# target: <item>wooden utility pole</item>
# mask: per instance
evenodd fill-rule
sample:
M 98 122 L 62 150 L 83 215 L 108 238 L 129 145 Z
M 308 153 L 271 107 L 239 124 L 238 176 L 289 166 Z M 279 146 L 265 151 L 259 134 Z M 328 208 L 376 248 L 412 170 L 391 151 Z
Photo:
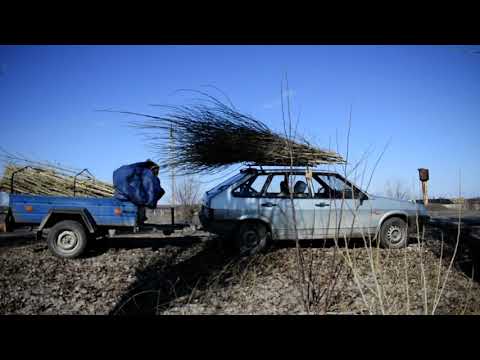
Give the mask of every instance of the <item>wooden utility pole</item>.
M 424 168 L 420 168 L 419 170 L 418 168 L 419 174 L 419 178 L 421 182 L 421 186 L 422 190 L 423 198 L 424 205 L 427 206 L 428 204 L 428 186 L 429 174 L 429 170 Z

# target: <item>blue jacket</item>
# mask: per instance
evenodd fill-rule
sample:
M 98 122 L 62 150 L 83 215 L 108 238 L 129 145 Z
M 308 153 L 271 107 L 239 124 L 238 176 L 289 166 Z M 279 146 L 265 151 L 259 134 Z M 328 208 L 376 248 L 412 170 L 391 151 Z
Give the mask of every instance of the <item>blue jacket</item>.
M 151 208 L 155 208 L 158 201 L 166 192 L 160 187 L 160 181 L 147 166 L 145 162 L 140 162 L 129 165 L 125 165 L 114 171 L 113 176 L 113 183 L 115 190 L 114 198 L 124 201 L 130 201 L 138 206 L 145 206 Z

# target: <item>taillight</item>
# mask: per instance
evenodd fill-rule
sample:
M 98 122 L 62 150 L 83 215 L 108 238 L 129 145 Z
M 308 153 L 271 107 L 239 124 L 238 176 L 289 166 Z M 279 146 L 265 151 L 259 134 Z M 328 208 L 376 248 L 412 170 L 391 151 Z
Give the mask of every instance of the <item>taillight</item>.
M 122 209 L 120 208 L 115 208 L 114 211 L 115 215 L 120 216 L 122 213 Z

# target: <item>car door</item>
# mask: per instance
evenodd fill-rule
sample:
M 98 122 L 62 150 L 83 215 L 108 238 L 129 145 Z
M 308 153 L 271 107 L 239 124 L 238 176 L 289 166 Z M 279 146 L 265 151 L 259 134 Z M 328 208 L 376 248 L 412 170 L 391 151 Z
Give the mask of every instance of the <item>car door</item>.
M 329 225 L 324 230 L 325 236 L 332 237 L 357 236 L 362 233 L 365 220 L 371 213 L 370 208 L 367 203 L 361 199 L 363 193 L 352 184 L 337 174 L 333 174 L 317 173 L 314 177 L 324 190 L 321 196 L 317 195 L 324 205 L 320 207 L 317 206 L 317 212 L 321 214 L 320 216 L 329 218 L 325 223 Z
M 337 215 L 335 209 L 336 204 L 334 200 L 331 196 L 331 191 L 327 184 L 319 179 L 315 174 L 311 180 L 315 211 L 315 215 L 318 225 L 316 231 L 316 236 L 319 238 L 329 237 L 332 232 L 332 230 L 337 222 L 336 217 Z
M 233 190 L 231 194 L 232 196 L 228 203 L 228 218 L 241 219 L 250 218 L 255 219 L 262 218 L 262 207 L 260 207 L 261 194 L 270 175 L 260 174 L 252 177 L 235 188 Z
M 297 233 L 299 239 L 306 239 L 315 237 L 317 224 L 316 225 L 314 200 L 308 185 L 308 180 L 301 174 L 276 173 L 271 176 L 265 191 L 260 200 L 260 205 L 263 216 L 269 219 L 272 226 L 273 235 L 277 239 L 296 239 Z M 304 183 L 303 191 L 295 192 L 295 185 L 302 185 L 299 183 Z M 282 191 L 281 182 L 287 182 L 286 191 Z M 293 204 L 289 192 L 293 191 Z M 297 186 L 298 191 L 302 186 Z

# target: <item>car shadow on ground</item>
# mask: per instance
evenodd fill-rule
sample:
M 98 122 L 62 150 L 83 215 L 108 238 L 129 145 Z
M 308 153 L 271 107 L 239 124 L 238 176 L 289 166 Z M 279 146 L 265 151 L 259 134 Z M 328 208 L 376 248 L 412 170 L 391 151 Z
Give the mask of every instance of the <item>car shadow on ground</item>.
M 173 301 L 182 298 L 182 303 L 190 302 L 193 290 L 198 294 L 211 289 L 213 279 L 217 290 L 233 285 L 239 280 L 232 276 L 232 269 L 241 272 L 248 262 L 248 258 L 235 256 L 224 243 L 229 240 L 213 237 L 207 241 L 197 241 L 191 237 L 177 238 L 171 240 L 169 244 L 173 250 L 165 261 L 165 255 L 146 267 L 137 271 L 135 275 L 136 281 L 121 298 L 111 312 L 110 315 L 149 315 L 160 314 L 172 307 Z M 140 246 L 151 247 L 154 239 L 145 239 L 136 244 L 137 239 L 126 239 L 113 245 L 119 248 L 136 248 Z M 316 240 L 300 242 L 302 248 L 332 248 L 336 245 L 334 240 L 328 240 L 316 239 Z M 269 247 L 268 252 L 273 252 L 287 248 L 293 248 L 297 245 L 295 241 L 281 241 Z M 352 239 L 348 241 L 348 248 L 365 248 L 365 242 L 361 239 Z M 199 251 L 188 254 L 200 242 Z M 338 241 L 339 246 L 345 246 L 344 241 Z
M 160 249 L 168 247 L 185 248 L 190 248 L 196 244 L 201 243 L 200 236 L 190 235 L 171 237 L 160 235 L 157 236 L 153 235 L 148 237 L 121 237 L 96 239 L 91 243 L 87 252 L 83 257 L 87 258 L 99 256 L 107 252 L 112 249 L 141 249 L 150 248 L 154 251 Z
M 0 248 L 5 247 L 3 248 L 10 247 L 16 247 L 20 246 L 27 245 L 38 242 L 36 238 L 34 233 L 28 231 L 24 232 L 4 233 L 0 234 Z
M 160 258 L 146 267 L 136 272 L 136 281 L 121 298 L 110 314 L 115 315 L 150 315 L 159 314 L 171 307 L 174 300 L 185 297 L 190 297 L 195 288 L 199 293 L 210 288 L 213 277 L 218 277 L 229 263 L 241 260 L 224 249 L 216 238 L 205 241 L 193 241 L 187 237 L 175 239 L 172 245 L 171 253 Z
M 207 241 L 202 241 L 191 235 L 190 237 L 178 237 L 168 241 L 153 239 L 111 239 L 109 247 L 132 249 L 141 247 L 171 246 L 173 250 L 166 261 L 163 257 L 135 273 L 136 281 L 121 298 L 110 314 L 115 315 L 149 315 L 158 314 L 170 308 L 174 300 L 185 297 L 189 298 L 194 290 L 198 293 L 211 289 L 213 279 L 217 280 L 214 285 L 216 290 L 235 284 L 237 280 L 231 274 L 232 269 L 239 271 L 248 263 L 248 258 L 236 256 L 225 243 L 229 240 L 213 236 Z M 302 248 L 330 248 L 335 246 L 335 240 L 317 240 L 300 242 Z M 267 252 L 273 252 L 283 249 L 297 246 L 295 241 L 283 241 L 270 246 Z M 348 242 L 349 248 L 357 248 L 366 247 L 363 239 L 353 239 Z M 198 251 L 190 255 L 185 254 L 201 242 L 202 244 Z M 345 246 L 345 242 L 339 241 L 339 246 Z

